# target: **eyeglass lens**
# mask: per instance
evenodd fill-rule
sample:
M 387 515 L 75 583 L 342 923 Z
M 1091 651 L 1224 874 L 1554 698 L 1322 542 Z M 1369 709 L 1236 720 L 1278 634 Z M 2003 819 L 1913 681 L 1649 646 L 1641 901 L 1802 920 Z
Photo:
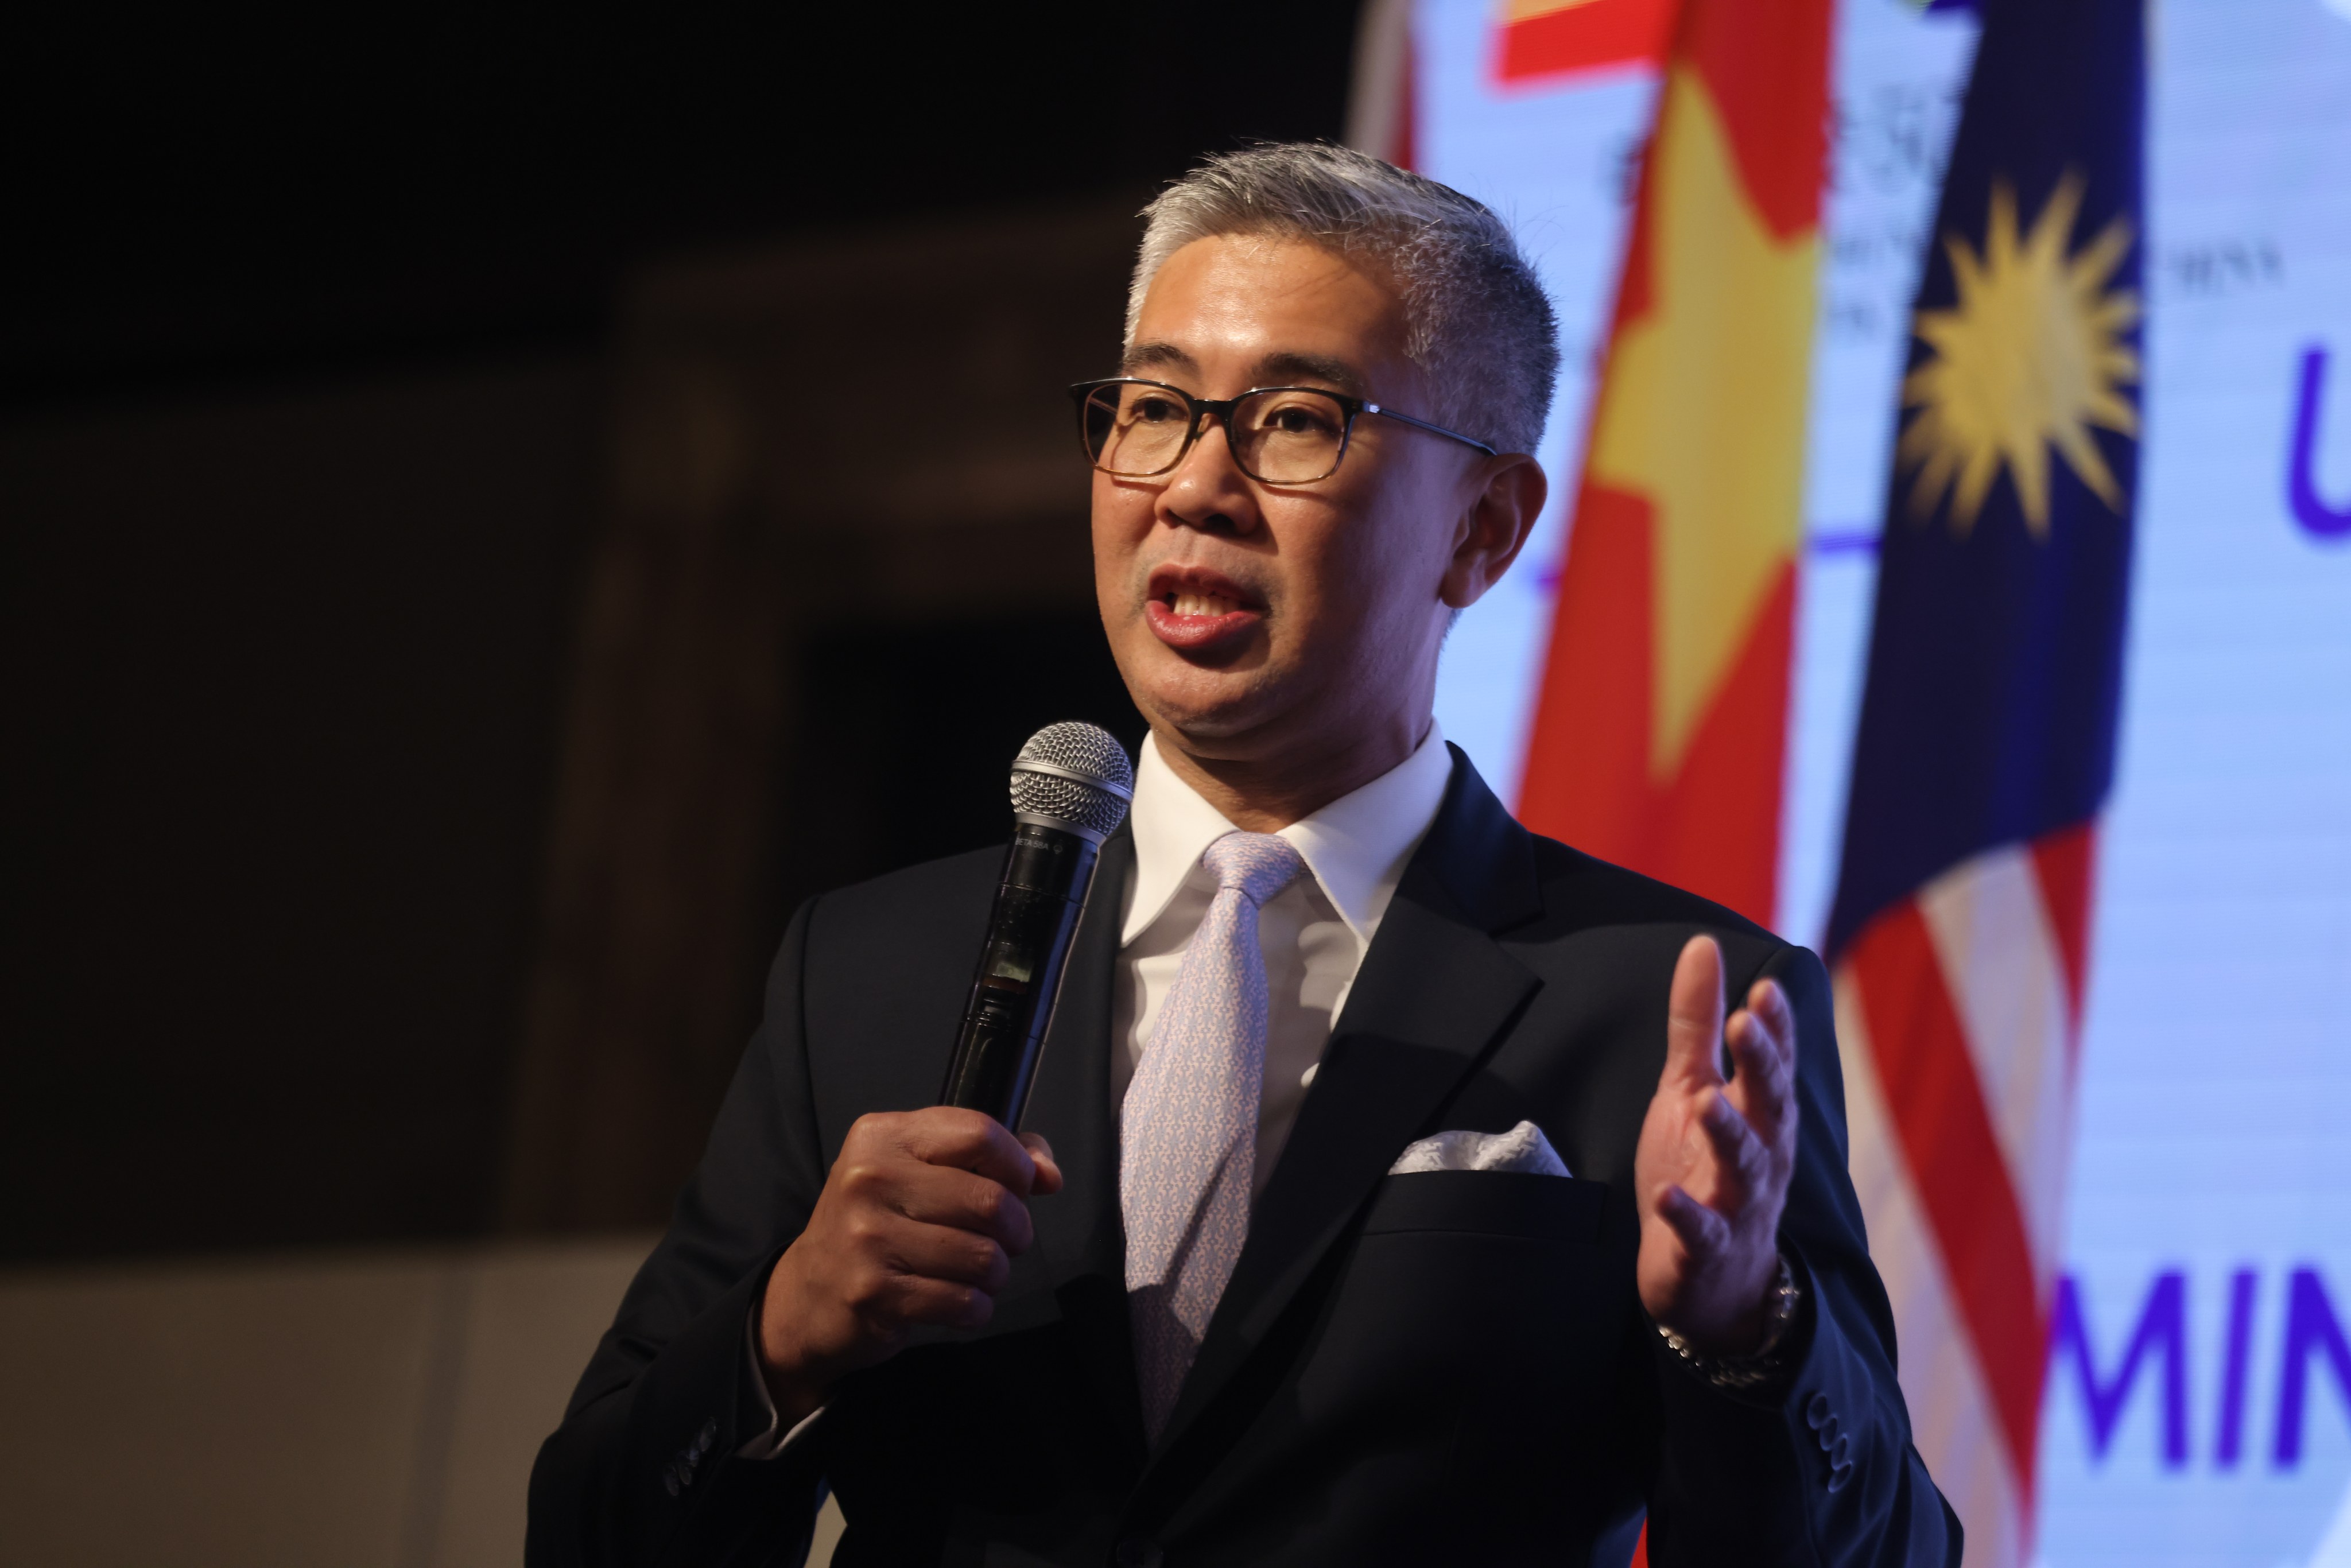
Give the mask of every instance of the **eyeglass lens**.
M 1346 435 L 1346 411 L 1334 398 L 1310 389 L 1262 391 L 1243 399 L 1232 413 L 1228 436 L 1238 465 L 1249 476 L 1269 484 L 1301 484 L 1328 476 L 1338 465 Z M 1098 468 L 1121 476 L 1145 476 L 1168 471 L 1182 457 L 1194 413 L 1183 398 L 1164 388 L 1115 382 L 1093 390 L 1081 409 L 1088 454 Z

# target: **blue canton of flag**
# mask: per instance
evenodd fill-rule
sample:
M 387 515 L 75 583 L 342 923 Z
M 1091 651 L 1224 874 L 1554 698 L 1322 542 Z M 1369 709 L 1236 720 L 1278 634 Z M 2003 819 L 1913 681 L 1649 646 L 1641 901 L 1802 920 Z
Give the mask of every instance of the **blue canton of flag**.
M 2140 0 L 1990 0 L 1916 306 L 1838 888 L 1828 936 L 1850 1101 L 1853 1172 L 1894 1306 L 1918 1447 L 1968 1529 L 1970 1562 L 2020 1565 L 2030 1560 L 2032 1475 L 2050 1302 L 2060 1243 L 2096 818 L 2113 783 L 2137 465 L 2145 21 Z

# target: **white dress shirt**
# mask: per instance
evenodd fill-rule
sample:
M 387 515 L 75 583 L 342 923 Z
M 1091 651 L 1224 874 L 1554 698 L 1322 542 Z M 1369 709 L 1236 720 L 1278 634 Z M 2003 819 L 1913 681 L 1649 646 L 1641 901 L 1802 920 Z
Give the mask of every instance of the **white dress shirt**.
M 1310 871 L 1262 906 L 1258 927 L 1269 980 L 1269 1029 L 1253 1186 L 1260 1193 L 1289 1135 L 1336 1018 L 1413 852 L 1432 824 L 1451 775 L 1451 756 L 1433 718 L 1422 744 L 1399 766 L 1279 832 L 1300 852 Z M 1121 914 L 1121 946 L 1115 967 L 1111 1062 L 1115 1095 L 1120 1102 L 1149 1042 L 1151 1029 L 1217 888 L 1200 860 L 1207 846 L 1235 826 L 1167 767 L 1153 738 L 1143 746 L 1130 818 L 1137 861 Z M 822 1408 L 783 1431 L 758 1366 L 756 1312 L 747 1328 L 747 1352 L 768 1425 L 737 1450 L 746 1459 L 772 1459 L 815 1424 Z
M 1278 832 L 1299 851 L 1309 871 L 1261 908 L 1258 928 L 1269 981 L 1269 1027 L 1252 1190 L 1262 1193 L 1295 1119 L 1331 1030 L 1411 855 L 1433 822 L 1451 773 L 1451 757 L 1434 719 L 1420 747 L 1396 768 Z M 1114 979 L 1111 1042 L 1113 1088 L 1120 1101 L 1149 1042 L 1153 1025 L 1217 888 L 1200 858 L 1209 844 L 1235 827 L 1165 762 L 1153 737 L 1141 749 L 1131 820 L 1137 865 L 1126 890 Z

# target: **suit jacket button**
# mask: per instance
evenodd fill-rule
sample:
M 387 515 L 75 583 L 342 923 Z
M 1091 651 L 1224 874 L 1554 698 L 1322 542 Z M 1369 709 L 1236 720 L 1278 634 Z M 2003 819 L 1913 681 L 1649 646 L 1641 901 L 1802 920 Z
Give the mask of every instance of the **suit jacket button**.
M 1840 1435 L 1827 1451 L 1833 1469 L 1849 1469 L 1852 1464 L 1850 1454 L 1852 1447 L 1849 1435 Z
M 1828 1452 L 1841 1436 L 1840 1422 L 1832 1415 L 1817 1429 L 1816 1437 L 1819 1446 L 1823 1452 Z
M 1118 1543 L 1114 1557 L 1119 1568 L 1160 1568 L 1164 1561 L 1164 1552 L 1157 1543 L 1145 1539 L 1131 1538 Z
M 1808 1402 L 1805 1412 L 1805 1418 L 1808 1426 L 1817 1431 L 1832 1417 L 1831 1406 L 1824 1393 L 1816 1392 Z
M 716 1436 L 716 1426 L 715 1420 L 706 1420 L 696 1435 L 694 1445 L 694 1450 L 697 1457 L 705 1452 L 713 1446 Z
M 679 1495 L 681 1489 L 681 1481 L 676 1470 L 673 1468 L 665 1470 L 663 1477 L 664 1488 L 669 1496 L 674 1499 Z
M 1854 1472 L 1854 1466 L 1849 1461 L 1832 1468 L 1826 1482 L 1826 1490 L 1832 1493 L 1840 1491 L 1850 1481 Z

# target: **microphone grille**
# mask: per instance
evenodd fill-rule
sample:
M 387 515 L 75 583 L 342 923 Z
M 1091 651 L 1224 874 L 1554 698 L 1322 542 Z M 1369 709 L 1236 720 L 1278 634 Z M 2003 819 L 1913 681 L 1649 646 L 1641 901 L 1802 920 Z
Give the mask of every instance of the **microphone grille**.
M 1071 721 L 1051 725 L 1037 732 L 1023 747 L 1012 766 L 1009 797 L 1017 813 L 1047 818 L 1099 841 L 1116 830 L 1126 816 L 1134 785 L 1133 767 L 1123 748 L 1107 731 L 1091 724 Z

